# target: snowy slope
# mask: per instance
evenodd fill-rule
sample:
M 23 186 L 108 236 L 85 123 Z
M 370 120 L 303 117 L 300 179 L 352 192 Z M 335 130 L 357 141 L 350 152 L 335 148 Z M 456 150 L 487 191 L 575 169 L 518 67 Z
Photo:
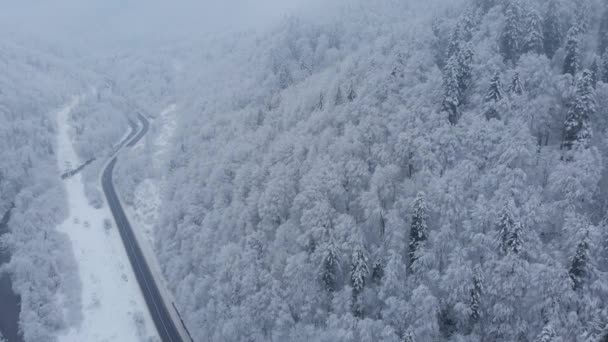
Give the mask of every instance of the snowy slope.
M 59 340 L 63 342 L 141 341 L 158 340 L 157 334 L 136 281 L 118 233 L 111 220 L 111 214 L 107 208 L 97 209 L 90 205 L 86 197 L 81 175 L 77 174 L 65 181 L 70 211 L 69 218 L 57 228 L 68 235 L 73 245 L 82 284 L 82 303 L 83 319 L 78 325 L 63 333 Z M 74 100 L 58 113 L 58 163 L 62 171 L 80 163 L 72 144 L 69 132 L 69 119 L 71 111 L 78 105 L 78 100 Z

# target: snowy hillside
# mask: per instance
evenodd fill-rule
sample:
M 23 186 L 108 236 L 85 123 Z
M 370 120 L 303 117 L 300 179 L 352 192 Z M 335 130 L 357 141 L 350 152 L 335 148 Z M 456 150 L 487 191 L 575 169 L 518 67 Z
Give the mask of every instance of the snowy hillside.
M 606 342 L 608 338 L 608 4 L 603 0 L 285 0 L 261 0 L 254 5 L 236 1 L 96 1 L 61 0 L 60 6 L 37 7 L 31 2 L 5 7 L 0 52 L 0 218 L 15 204 L 0 243 L 13 257 L 0 271 L 10 274 L 15 292 L 21 296 L 20 328 L 26 342 L 66 340 L 156 340 L 152 325 L 166 322 L 147 312 L 116 232 L 104 221 L 111 217 L 99 188 L 99 173 L 127 129 L 146 116 L 145 137 L 120 153 L 113 179 L 137 239 L 144 244 L 142 263 L 151 268 L 171 311 L 167 322 L 182 327 L 175 317 L 177 309 L 194 341 L 232 342 L 307 341 L 358 342 Z M 56 123 L 57 109 L 82 93 L 89 95 L 69 112 L 61 112 L 59 130 Z M 60 173 L 84 161 L 91 161 L 77 176 L 62 183 Z
M 205 43 L 180 62 L 189 73 L 181 78 L 173 96 L 180 109 L 160 218 L 154 234 L 161 264 L 195 340 L 244 341 L 599 341 L 608 323 L 607 239 L 605 173 L 608 86 L 607 7 L 600 1 L 383 1 L 342 3 L 327 10 L 289 18 L 273 30 Z
M 26 47 L 4 38 L 0 46 L 0 63 L 2 71 L 0 77 L 0 212 L 3 216 L 14 203 L 8 227 L 10 234 L 3 235 L 0 241 L 0 248 L 8 248 L 12 257 L 9 263 L 0 267 L 9 272 L 14 291 L 20 296 L 19 328 L 25 341 L 54 341 L 58 331 L 68 325 L 71 320 L 78 316 L 78 303 L 69 299 L 80 291 L 80 282 L 74 275 L 76 264 L 67 237 L 55 230 L 67 211 L 67 203 L 63 201 L 64 195 L 55 156 L 55 125 L 54 115 L 68 94 L 72 94 L 82 87 L 85 73 L 74 73 L 66 63 L 50 53 Z

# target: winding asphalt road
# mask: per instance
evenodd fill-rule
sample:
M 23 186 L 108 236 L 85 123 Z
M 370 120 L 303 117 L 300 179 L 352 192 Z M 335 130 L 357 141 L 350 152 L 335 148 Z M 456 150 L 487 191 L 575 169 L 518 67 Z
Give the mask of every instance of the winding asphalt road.
M 158 286 L 155 281 L 149 266 L 146 261 L 132 228 L 121 205 L 113 184 L 112 177 L 114 168 L 117 162 L 117 158 L 115 155 L 103 171 L 102 178 L 102 187 L 109 206 L 113 215 L 127 253 L 135 273 L 138 282 L 157 330 L 163 342 L 184 342 L 162 297 Z M 144 137 L 149 128 L 149 122 L 143 115 L 137 114 L 142 125 L 142 129 L 126 145 L 126 147 L 132 147 Z

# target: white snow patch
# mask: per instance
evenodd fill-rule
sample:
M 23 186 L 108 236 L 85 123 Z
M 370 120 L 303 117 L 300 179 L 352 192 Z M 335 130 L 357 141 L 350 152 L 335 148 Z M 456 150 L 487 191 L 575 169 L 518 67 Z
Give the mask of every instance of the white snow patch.
M 67 234 L 72 242 L 82 285 L 82 301 L 83 319 L 78 326 L 73 327 L 59 336 L 60 342 L 91 342 L 159 340 L 158 336 L 133 272 L 119 234 L 111 218 L 111 214 L 107 206 L 101 209 L 96 209 L 90 205 L 86 197 L 81 175 L 77 174 L 73 177 L 65 180 L 70 213 L 68 219 L 59 226 L 58 230 Z M 78 98 L 74 100 L 58 113 L 58 161 L 60 169 L 66 169 L 70 165 L 79 165 L 80 163 L 69 136 L 69 118 L 71 110 L 78 104 Z M 111 228 L 103 225 L 106 220 L 112 221 Z

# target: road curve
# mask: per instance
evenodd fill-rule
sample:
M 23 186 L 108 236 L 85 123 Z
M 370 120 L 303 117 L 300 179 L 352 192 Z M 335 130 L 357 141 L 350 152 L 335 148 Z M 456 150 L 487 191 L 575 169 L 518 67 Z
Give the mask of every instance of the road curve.
M 131 264 L 152 318 L 162 341 L 165 342 L 184 342 L 170 313 L 162 297 L 158 286 L 155 281 L 149 266 L 146 261 L 132 228 L 122 207 L 114 187 L 112 177 L 114 168 L 118 159 L 115 155 L 103 171 L 102 178 L 102 187 L 108 204 L 113 215 Z M 146 118 L 139 114 L 139 118 L 142 124 L 142 130 L 126 145 L 130 147 L 134 146 L 148 132 L 149 124 Z

